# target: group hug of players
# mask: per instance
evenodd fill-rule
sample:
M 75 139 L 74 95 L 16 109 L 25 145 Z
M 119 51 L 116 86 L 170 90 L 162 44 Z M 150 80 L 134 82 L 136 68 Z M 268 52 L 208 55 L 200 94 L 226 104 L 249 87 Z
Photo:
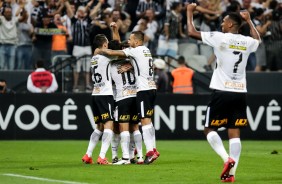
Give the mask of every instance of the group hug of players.
M 92 95 L 92 103 L 94 118 L 97 127 L 91 135 L 86 154 L 83 156 L 82 161 L 89 164 L 93 163 L 92 154 L 95 147 L 102 135 L 102 141 L 100 153 L 96 163 L 101 164 L 110 164 L 120 165 L 133 163 L 142 164 L 149 164 L 156 160 L 161 155 L 156 149 L 155 130 L 151 118 L 153 114 L 154 102 L 156 95 L 156 87 L 153 78 L 153 60 L 149 49 L 143 45 L 144 38 L 144 34 L 139 31 L 131 33 L 127 44 L 121 44 L 117 25 L 113 22 L 111 26 L 113 34 L 113 40 L 109 42 L 105 35 L 101 34 L 97 34 L 93 42 L 95 48 L 94 55 L 91 60 L 92 80 L 94 85 Z M 146 149 L 145 159 L 143 159 L 142 146 L 142 136 L 139 130 L 139 123 L 141 121 L 143 138 Z M 113 162 L 110 163 L 106 157 L 106 153 L 112 143 L 112 154 Z M 118 160 L 117 153 L 117 148 L 120 142 L 122 152 L 122 158 Z M 137 161 L 134 157 L 134 150 L 137 155 Z

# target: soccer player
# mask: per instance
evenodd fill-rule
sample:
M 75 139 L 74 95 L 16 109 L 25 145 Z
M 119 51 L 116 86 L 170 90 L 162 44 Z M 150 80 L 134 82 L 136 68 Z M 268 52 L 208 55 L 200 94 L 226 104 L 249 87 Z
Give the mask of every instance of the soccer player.
M 90 157 L 94 148 L 98 141 L 103 131 L 101 150 L 97 162 L 99 164 L 110 164 L 105 156 L 110 145 L 112 139 L 113 133 L 113 120 L 114 102 L 112 84 L 110 69 L 110 63 L 111 59 L 102 55 L 97 54 L 95 49 L 94 55 L 91 60 L 92 78 L 94 86 L 92 93 L 92 99 L 94 119 L 96 124 L 99 124 L 98 129 L 94 130 L 91 136 L 90 143 L 89 143 L 87 156 Z M 108 40 L 105 35 L 101 34 L 95 35 L 94 43 L 99 49 L 103 48 L 108 49 Z M 103 129 L 102 129 L 100 124 L 103 124 Z
M 221 25 L 222 29 L 222 32 L 197 32 L 193 23 L 193 12 L 196 8 L 197 4 L 193 3 L 187 6 L 187 23 L 189 36 L 201 40 L 205 43 L 213 47 L 216 58 L 216 66 L 211 80 L 210 87 L 213 91 L 206 113 L 206 119 L 204 132 L 211 147 L 224 161 L 224 167 L 220 177 L 223 182 L 234 182 L 236 169 L 238 164 L 241 151 L 240 128 L 247 127 L 246 106 L 246 75 L 245 71 L 248 57 L 251 52 L 255 52 L 257 49 L 260 41 L 260 37 L 251 20 L 248 12 L 244 11 L 239 14 L 231 13 L 224 18 Z M 222 140 L 216 131 L 219 127 L 226 127 L 228 131 L 229 141 L 229 155 L 225 150 Z M 248 37 L 238 34 L 238 31 L 242 22 L 242 18 L 247 22 L 250 27 L 251 35 L 253 37 Z
M 149 49 L 143 45 L 144 39 L 144 32 L 136 31 L 132 32 L 129 38 L 128 43 L 130 47 L 122 50 L 115 50 L 99 49 L 98 53 L 107 55 L 111 56 L 132 57 L 132 63 L 135 73 L 137 85 L 137 108 L 140 115 L 142 127 L 143 135 L 144 142 L 146 147 L 146 156 L 144 162 L 145 164 L 149 164 L 158 158 L 160 154 L 156 149 L 155 130 L 151 119 L 153 115 L 153 111 L 156 94 L 156 87 L 155 83 L 153 79 L 153 60 Z

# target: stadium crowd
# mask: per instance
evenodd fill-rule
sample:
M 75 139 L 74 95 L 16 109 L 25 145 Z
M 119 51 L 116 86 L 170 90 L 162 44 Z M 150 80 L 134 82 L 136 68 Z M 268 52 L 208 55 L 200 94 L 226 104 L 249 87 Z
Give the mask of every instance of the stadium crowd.
M 151 51 L 154 56 L 170 56 L 165 58 L 168 65 L 172 63 L 171 58 L 177 58 L 182 54 L 188 65 L 199 71 L 209 71 L 214 67 L 215 59 L 211 47 L 188 37 L 187 30 L 186 6 L 191 0 L 133 0 L 0 0 L 0 70 L 29 70 L 34 69 L 34 65 L 38 60 L 43 59 L 45 68 L 49 68 L 55 63 L 57 58 L 63 55 L 70 55 L 78 58 L 74 67 L 74 90 L 78 85 L 78 75 L 82 70 L 86 73 L 85 81 L 86 87 L 90 88 L 89 61 L 93 51 L 91 47 L 95 35 L 103 33 L 111 40 L 110 22 L 116 22 L 119 28 L 121 40 L 127 40 L 131 31 L 143 31 L 145 35 L 145 44 Z M 246 10 L 250 12 L 252 20 L 263 39 L 258 50 L 250 55 L 248 62 L 247 71 L 282 71 L 282 63 L 279 57 L 279 53 L 282 49 L 282 0 L 199 0 L 197 9 L 195 13 L 194 24 L 199 31 L 219 31 L 222 18 L 229 12 L 237 12 L 241 10 Z M 244 35 L 250 35 L 250 30 L 247 24 L 243 24 L 240 31 Z

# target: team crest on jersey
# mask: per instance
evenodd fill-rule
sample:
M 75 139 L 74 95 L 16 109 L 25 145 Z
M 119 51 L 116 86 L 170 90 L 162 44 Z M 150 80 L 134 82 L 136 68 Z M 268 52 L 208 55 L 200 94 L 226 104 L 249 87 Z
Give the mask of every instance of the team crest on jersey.
M 218 120 L 212 120 L 211 125 L 212 126 L 219 126 L 217 127 L 227 124 L 228 120 L 225 118 L 226 119 Z
M 132 121 L 137 121 L 138 120 L 138 116 L 136 115 L 135 114 L 132 118 Z

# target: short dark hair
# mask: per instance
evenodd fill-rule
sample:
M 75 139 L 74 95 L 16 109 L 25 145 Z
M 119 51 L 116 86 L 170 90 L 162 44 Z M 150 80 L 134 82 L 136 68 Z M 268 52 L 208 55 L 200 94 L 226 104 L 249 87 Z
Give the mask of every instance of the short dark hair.
M 185 60 L 184 56 L 179 56 L 178 59 L 178 64 L 185 64 Z
M 106 42 L 107 42 L 107 37 L 103 34 L 97 34 L 94 39 L 93 44 L 95 48 L 99 48 L 103 46 L 102 45 Z
M 0 79 L 0 82 L 4 82 L 7 83 L 5 79 Z
M 130 34 L 134 34 L 135 38 L 143 42 L 144 40 L 144 33 L 141 31 L 134 31 Z
M 228 15 L 230 19 L 236 23 L 237 25 L 238 23 L 238 27 L 240 27 L 242 23 L 242 19 L 240 14 L 238 13 L 232 12 L 231 11 Z
M 171 6 L 171 10 L 175 10 L 180 4 L 180 2 L 173 2 Z
M 42 59 L 38 59 L 40 60 L 37 60 L 36 65 L 37 68 L 43 68 L 44 66 L 44 61 Z

